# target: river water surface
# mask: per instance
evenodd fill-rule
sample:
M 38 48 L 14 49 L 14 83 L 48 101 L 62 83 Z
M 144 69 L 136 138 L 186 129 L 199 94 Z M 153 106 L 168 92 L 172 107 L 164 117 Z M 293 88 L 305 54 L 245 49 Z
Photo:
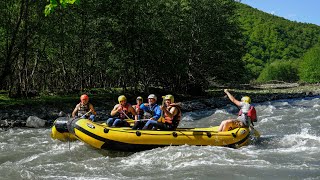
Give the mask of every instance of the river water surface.
M 205 146 L 201 147 L 183 145 L 185 146 L 159 148 L 147 151 L 133 153 L 115 152 L 94 149 L 78 141 L 69 143 L 62 142 L 50 139 L 50 129 L 0 129 L 0 179 L 85 179 L 189 179 L 311 179 L 320 179 L 320 97 L 313 98 L 281 100 L 255 104 L 259 119 L 255 127 L 262 135 L 260 140 L 248 146 L 237 149 Z M 220 124 L 221 120 L 234 117 L 237 110 L 235 106 L 230 105 L 223 108 L 200 112 L 184 113 L 180 127 L 205 127 Z

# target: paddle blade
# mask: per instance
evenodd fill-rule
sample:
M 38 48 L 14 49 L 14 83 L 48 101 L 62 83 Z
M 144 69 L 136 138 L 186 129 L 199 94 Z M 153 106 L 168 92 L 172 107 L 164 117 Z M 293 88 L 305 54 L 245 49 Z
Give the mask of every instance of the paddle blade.
M 160 122 L 165 123 L 165 118 L 161 117 L 160 117 L 157 122 Z

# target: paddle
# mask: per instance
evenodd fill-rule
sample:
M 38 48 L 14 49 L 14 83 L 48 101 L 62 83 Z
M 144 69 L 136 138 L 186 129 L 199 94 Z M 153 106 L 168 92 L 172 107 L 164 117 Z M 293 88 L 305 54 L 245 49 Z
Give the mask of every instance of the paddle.
M 150 119 L 145 119 L 135 120 L 131 118 L 122 110 L 122 112 L 126 117 L 127 119 L 124 120 L 129 123 L 133 123 L 137 121 L 145 121 Z
M 83 114 L 86 116 L 90 114 L 88 113 L 91 113 L 91 108 L 87 113 Z
M 129 123 L 133 123 L 139 121 L 147 121 L 151 119 L 142 119 L 138 120 L 130 119 L 125 119 L 125 121 Z
M 165 112 L 161 111 L 161 115 L 159 119 L 158 118 L 158 122 L 160 122 L 165 123 L 165 119 L 163 117 L 163 113 Z M 164 100 L 165 96 L 162 96 L 162 107 L 164 106 L 165 98 Z
M 121 111 L 128 119 L 132 119 L 122 110 Z

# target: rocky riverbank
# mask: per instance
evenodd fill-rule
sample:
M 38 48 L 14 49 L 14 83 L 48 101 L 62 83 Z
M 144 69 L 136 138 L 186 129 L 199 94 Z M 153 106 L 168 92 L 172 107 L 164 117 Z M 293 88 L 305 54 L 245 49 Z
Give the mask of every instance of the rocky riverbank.
M 41 106 L 37 107 L 35 106 L 31 107 L 27 106 L 17 106 L 8 108 L 0 109 L 0 128 L 23 127 L 50 127 L 55 119 L 62 116 L 69 116 L 73 107 L 65 107 L 64 109 L 53 106 Z M 306 85 L 302 86 L 298 84 L 273 84 L 267 85 L 265 84 L 260 86 L 254 86 L 253 89 L 243 90 L 231 90 L 231 92 L 238 100 L 242 96 L 247 95 L 251 97 L 253 103 L 257 103 L 274 100 L 282 99 L 303 98 L 305 97 L 320 96 L 320 85 Z M 188 101 L 181 101 L 181 108 L 183 112 L 187 112 L 201 110 L 224 107 L 231 102 L 224 95 L 222 89 L 214 95 L 209 91 L 207 96 L 192 98 Z M 95 108 L 97 112 L 97 116 L 102 120 L 108 119 L 108 114 L 111 109 L 105 107 L 105 105 L 95 104 Z M 114 105 L 110 105 L 107 107 L 111 107 Z

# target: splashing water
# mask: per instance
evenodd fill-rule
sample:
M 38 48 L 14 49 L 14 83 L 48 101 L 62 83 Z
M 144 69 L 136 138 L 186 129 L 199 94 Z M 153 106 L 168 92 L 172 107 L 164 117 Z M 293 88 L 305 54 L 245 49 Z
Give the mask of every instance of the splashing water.
M 103 179 L 223 179 L 249 179 L 320 179 L 320 104 L 319 96 L 314 98 L 282 100 L 255 104 L 258 115 L 258 122 L 254 127 L 260 131 L 262 136 L 256 143 L 239 149 L 234 149 L 222 147 L 202 146 L 181 146 L 160 148 L 134 153 L 114 152 L 94 149 L 78 141 L 69 144 L 50 139 L 50 129 L 18 129 L 0 130 L 0 169 L 1 179 Z M 236 108 L 230 105 L 225 108 L 194 112 L 184 113 L 180 127 L 205 127 L 219 125 L 222 120 L 236 117 Z

